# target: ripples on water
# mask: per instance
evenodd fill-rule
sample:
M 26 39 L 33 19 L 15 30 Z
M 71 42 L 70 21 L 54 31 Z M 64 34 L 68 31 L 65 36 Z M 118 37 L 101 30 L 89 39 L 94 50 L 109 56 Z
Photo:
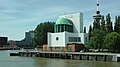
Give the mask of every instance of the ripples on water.
M 118 62 L 102 62 L 98 61 L 100 62 L 92 61 L 87 61 L 73 60 L 58 59 L 45 58 L 35 57 L 23 57 L 13 56 L 9 56 L 9 51 L 0 51 L 0 67 L 120 67 L 120 63 Z

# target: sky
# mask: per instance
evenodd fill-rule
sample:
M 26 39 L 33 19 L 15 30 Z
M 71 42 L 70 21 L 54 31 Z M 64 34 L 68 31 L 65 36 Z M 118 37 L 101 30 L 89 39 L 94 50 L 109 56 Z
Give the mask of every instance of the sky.
M 69 13 L 82 12 L 84 14 L 83 18 L 84 16 L 83 22 L 84 26 L 86 26 L 88 31 L 89 25 L 93 23 L 93 16 L 95 15 L 96 9 L 96 0 L 0 0 L 0 36 L 4 37 L 8 37 L 9 40 L 20 40 L 24 39 L 25 35 L 25 32 L 27 32 L 31 30 L 34 30 L 39 23 L 49 21 L 55 22 L 59 16 L 65 14 Z M 101 15 L 108 15 L 106 14 L 110 13 L 112 21 L 114 22 L 114 19 L 116 15 L 120 15 L 120 0 L 99 0 L 100 5 L 99 9 L 101 13 Z

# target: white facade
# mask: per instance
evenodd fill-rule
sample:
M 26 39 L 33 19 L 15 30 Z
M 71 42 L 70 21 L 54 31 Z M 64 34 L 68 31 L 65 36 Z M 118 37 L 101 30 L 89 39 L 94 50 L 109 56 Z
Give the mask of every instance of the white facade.
M 74 29 L 74 33 L 83 33 L 83 13 L 70 13 L 72 14 L 68 14 L 60 16 L 59 17 L 70 19 L 73 23 L 74 24 L 74 28 L 72 29 Z
M 48 33 L 48 46 L 51 47 L 66 47 L 68 43 L 69 44 L 75 43 L 80 44 L 86 44 L 88 41 L 88 37 L 87 33 L 71 33 L 67 32 L 63 32 L 61 33 Z M 80 36 L 80 41 L 73 41 L 75 42 L 71 41 L 73 42 L 70 41 L 70 37 L 73 38 L 79 38 Z M 57 40 L 57 38 L 58 38 L 58 39 Z
M 58 17 L 62 18 L 65 18 L 71 20 L 73 23 L 73 32 L 66 32 L 68 31 L 60 32 L 52 33 L 48 33 L 48 46 L 51 47 L 66 47 L 68 43 L 69 44 L 75 43 L 80 44 L 86 44 L 88 41 L 88 34 L 87 33 L 83 33 L 83 13 L 71 13 L 73 14 L 68 14 L 60 16 Z

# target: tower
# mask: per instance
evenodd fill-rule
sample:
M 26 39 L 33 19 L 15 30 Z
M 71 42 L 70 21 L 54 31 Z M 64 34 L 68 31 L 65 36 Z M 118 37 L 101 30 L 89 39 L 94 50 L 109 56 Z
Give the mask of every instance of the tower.
M 102 15 L 100 14 L 99 7 L 99 0 L 97 0 L 97 2 L 96 6 L 97 6 L 96 14 L 97 15 L 93 16 L 94 20 L 96 23 L 100 23 L 100 22 Z

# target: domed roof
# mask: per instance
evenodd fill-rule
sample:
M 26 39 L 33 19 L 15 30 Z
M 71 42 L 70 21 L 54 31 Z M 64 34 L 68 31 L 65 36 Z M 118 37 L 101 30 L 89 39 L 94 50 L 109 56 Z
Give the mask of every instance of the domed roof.
M 60 24 L 73 25 L 73 22 L 71 20 L 64 18 L 58 18 L 56 22 L 56 25 Z

